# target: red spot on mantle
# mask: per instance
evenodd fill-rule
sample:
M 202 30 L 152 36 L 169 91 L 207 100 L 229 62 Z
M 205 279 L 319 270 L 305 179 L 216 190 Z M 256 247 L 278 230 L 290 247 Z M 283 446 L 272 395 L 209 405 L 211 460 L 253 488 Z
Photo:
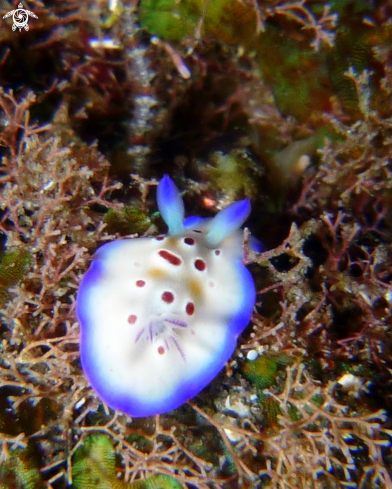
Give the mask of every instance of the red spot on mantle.
M 201 259 L 196 259 L 194 263 L 195 268 L 200 271 L 204 271 L 206 268 L 206 263 Z
M 146 283 L 144 280 L 137 280 L 136 282 L 136 286 L 139 287 L 144 287 Z
M 173 293 L 169 292 L 170 291 L 166 291 L 164 292 L 163 292 L 161 297 L 163 301 L 169 304 L 173 302 L 174 301 L 174 297 Z
M 127 321 L 128 321 L 129 324 L 135 324 L 135 323 L 137 320 L 137 316 L 133 314 L 129 316 Z
M 189 315 L 193 315 L 195 310 L 195 307 L 193 303 L 192 302 L 188 302 L 190 303 L 187 303 L 186 308 L 186 313 Z
M 163 355 L 165 352 L 165 350 L 163 346 L 159 346 L 157 350 L 158 352 L 158 354 Z
M 177 266 L 179 266 L 182 262 L 180 258 L 174 254 L 166 250 L 160 250 L 158 253 L 159 256 L 166 260 L 171 264 Z

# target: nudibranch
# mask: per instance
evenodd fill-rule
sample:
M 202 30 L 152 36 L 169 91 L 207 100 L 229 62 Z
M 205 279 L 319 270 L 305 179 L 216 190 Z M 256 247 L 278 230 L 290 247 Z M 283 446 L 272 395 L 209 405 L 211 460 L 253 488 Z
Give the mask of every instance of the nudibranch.
M 159 414 L 176 408 L 200 392 L 220 371 L 233 353 L 238 336 L 248 324 L 255 300 L 255 287 L 251 275 L 243 263 L 242 234 L 240 227 L 250 214 L 250 203 L 248 199 L 232 203 L 210 219 L 192 217 L 184 220 L 184 205 L 178 189 L 166 174 L 157 187 L 157 203 L 161 214 L 168 227 L 168 236 L 146 237 L 113 241 L 99 248 L 89 269 L 82 279 L 77 299 L 77 314 L 81 327 L 80 349 L 82 366 L 90 383 L 100 397 L 108 405 L 133 417 L 139 417 Z

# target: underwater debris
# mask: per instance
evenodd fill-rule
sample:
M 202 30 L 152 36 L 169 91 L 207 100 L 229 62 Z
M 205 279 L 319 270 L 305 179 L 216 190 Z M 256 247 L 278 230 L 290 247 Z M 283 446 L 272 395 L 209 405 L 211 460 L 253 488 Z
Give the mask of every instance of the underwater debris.
M 296 364 L 287 368 L 287 375 L 285 384 L 279 394 L 269 393 L 274 402 L 275 415 L 271 416 L 273 423 L 263 439 L 265 450 L 269 453 L 265 469 L 260 472 L 261 479 L 267 483 L 267 487 L 289 489 L 295 484 L 304 487 L 324 488 L 339 481 L 344 486 L 350 485 L 356 469 L 355 456 L 364 442 L 368 448 L 367 471 L 362 474 L 360 487 L 365 487 L 365 481 L 372 481 L 375 487 L 386 488 L 392 481 L 382 461 L 384 447 L 390 447 L 392 431 L 381 427 L 386 418 L 385 412 L 381 411 L 366 415 L 350 414 L 347 406 L 339 405 L 330 393 L 332 383 L 327 390 L 321 390 L 317 383 L 311 380 L 306 371 L 304 365 Z M 284 440 L 284 451 L 280 443 Z M 298 471 L 299 465 L 304 470 Z

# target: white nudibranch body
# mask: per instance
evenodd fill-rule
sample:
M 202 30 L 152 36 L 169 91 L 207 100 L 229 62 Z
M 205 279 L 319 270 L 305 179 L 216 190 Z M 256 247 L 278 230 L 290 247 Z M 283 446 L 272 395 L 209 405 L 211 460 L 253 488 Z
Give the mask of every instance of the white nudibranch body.
M 234 351 L 238 335 L 248 324 L 255 300 L 255 289 L 251 275 L 242 262 L 242 234 L 240 228 L 250 212 L 250 202 L 246 200 L 231 204 L 212 219 L 190 218 L 184 221 L 184 207 L 177 188 L 169 177 L 165 176 L 159 184 L 157 193 L 158 207 L 169 229 L 168 236 L 119 240 L 106 244 L 98 250 L 89 270 L 82 279 L 77 300 L 77 313 L 81 326 L 81 342 L 80 346 L 82 366 L 91 384 L 101 398 L 110 406 L 134 417 L 158 414 L 176 408 L 197 394 L 217 375 Z

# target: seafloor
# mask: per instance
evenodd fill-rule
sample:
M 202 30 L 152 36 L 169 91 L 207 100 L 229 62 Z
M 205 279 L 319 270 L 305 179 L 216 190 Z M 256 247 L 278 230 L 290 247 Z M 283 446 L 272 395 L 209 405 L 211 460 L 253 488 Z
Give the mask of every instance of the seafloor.
M 285 489 L 392 488 L 391 456 L 392 358 L 392 1 L 386 0 L 149 0 L 25 1 L 23 5 L 6 0 L 1 3 L 0 53 L 0 488 L 105 489 L 145 488 L 204 489 L 257 488 Z M 81 368 L 75 302 L 80 281 L 99 245 L 123 237 L 154 236 L 167 231 L 156 207 L 156 184 L 164 174 L 169 174 L 183 194 L 187 215 L 212 216 L 228 204 L 249 197 L 253 208 L 244 233 L 244 260 L 254 279 L 258 293 L 251 322 L 239 337 L 237 348 L 227 366 L 200 394 L 174 411 L 151 417 L 133 419 L 104 405 L 89 385 Z M 264 252 L 256 253 L 249 247 L 249 233 L 262 242 Z

